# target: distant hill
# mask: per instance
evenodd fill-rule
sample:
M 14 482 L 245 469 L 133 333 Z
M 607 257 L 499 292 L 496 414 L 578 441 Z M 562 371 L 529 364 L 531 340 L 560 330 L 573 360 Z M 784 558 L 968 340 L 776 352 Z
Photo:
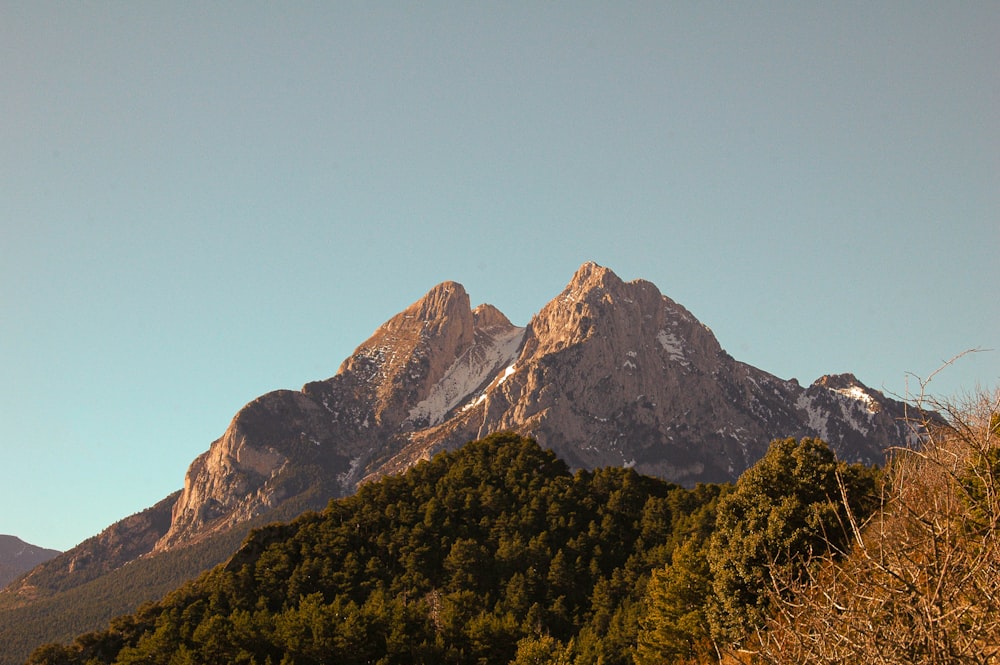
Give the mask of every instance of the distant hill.
M 36 566 L 59 555 L 60 551 L 38 547 L 25 542 L 17 537 L 9 535 L 0 535 L 0 588 L 4 587 L 22 574 L 27 572 Z

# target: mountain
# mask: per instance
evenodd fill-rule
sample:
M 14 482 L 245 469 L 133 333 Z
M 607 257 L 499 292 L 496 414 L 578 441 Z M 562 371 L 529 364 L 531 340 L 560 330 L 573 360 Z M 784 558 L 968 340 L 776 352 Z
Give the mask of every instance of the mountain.
M 380 327 L 344 361 L 334 378 L 306 384 L 300 391 L 278 390 L 255 399 L 236 414 L 226 432 L 189 466 L 182 492 L 103 533 L 85 562 L 73 551 L 63 557 L 68 569 L 78 569 L 93 558 L 113 567 L 147 552 L 161 552 L 220 533 L 296 500 L 304 508 L 323 506 L 330 497 L 351 494 L 359 482 L 403 470 L 432 454 L 497 431 L 510 430 L 530 435 L 575 467 L 630 466 L 642 473 L 689 485 L 696 482 L 733 480 L 762 455 L 772 438 L 816 436 L 828 441 L 843 460 L 870 463 L 881 461 L 883 448 L 908 440 L 904 406 L 863 385 L 850 374 L 825 376 L 806 388 L 731 358 L 706 326 L 647 281 L 622 282 L 611 270 L 588 262 L 579 269 L 567 287 L 524 327 L 515 326 L 491 304 L 473 308 L 462 285 L 446 281 Z
M 867 387 L 850 374 L 827 375 L 806 388 L 736 360 L 723 350 L 710 329 L 648 281 L 625 282 L 606 267 L 585 263 L 562 292 L 521 328 L 489 304 L 473 308 L 462 285 L 446 281 L 381 326 L 345 360 L 332 378 L 306 384 L 300 391 L 278 390 L 254 399 L 235 415 L 225 433 L 189 466 L 182 490 L 144 512 L 127 519 L 36 570 L 0 595 L 0 638 L 4 637 L 3 607 L 18 607 L 99 581 L 129 561 L 147 562 L 197 546 L 214 554 L 206 560 L 189 557 L 172 569 L 178 579 L 195 575 L 225 557 L 223 544 L 247 532 L 250 524 L 290 518 L 306 510 L 322 508 L 331 498 L 352 494 L 360 483 L 403 471 L 434 454 L 502 430 L 531 436 L 574 468 L 623 467 L 684 485 L 732 480 L 762 456 L 773 438 L 819 436 L 846 462 L 879 463 L 885 448 L 912 440 L 903 404 Z M 144 599 L 142 576 L 132 576 L 123 612 Z
M 533 437 L 576 468 L 624 466 L 680 484 L 732 480 L 762 456 L 772 438 L 814 436 L 825 438 L 845 461 L 879 462 L 885 448 L 908 440 L 904 405 L 866 387 L 850 374 L 825 376 L 806 388 L 733 359 L 723 350 L 711 331 L 680 305 L 662 295 L 653 284 L 641 280 L 625 283 L 608 269 L 589 262 L 579 269 L 565 290 L 521 329 L 489 304 L 472 309 L 463 286 L 447 281 L 384 324 L 343 363 L 334 378 L 305 385 L 301 391 L 277 391 L 260 397 L 238 413 L 224 436 L 190 467 L 181 496 L 174 506 L 171 527 L 154 548 L 160 551 L 226 529 L 288 500 L 310 487 L 296 481 L 294 469 L 317 468 L 330 495 L 352 494 L 358 483 L 403 470 L 435 453 L 497 431 L 512 430 Z
M 20 575 L 27 572 L 36 566 L 60 554 L 58 551 L 39 547 L 25 542 L 17 537 L 9 535 L 0 535 L 0 587 L 4 587 Z

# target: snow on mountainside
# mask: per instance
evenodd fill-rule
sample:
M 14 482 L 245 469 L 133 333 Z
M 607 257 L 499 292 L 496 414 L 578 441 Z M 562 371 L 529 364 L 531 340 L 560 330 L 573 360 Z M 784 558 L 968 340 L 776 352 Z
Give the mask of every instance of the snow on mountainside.
M 524 327 L 498 331 L 496 335 L 486 332 L 482 333 L 483 340 L 468 349 L 448 368 L 440 381 L 433 385 L 428 396 L 413 407 L 408 414 L 408 423 L 433 426 L 442 422 L 448 413 L 474 393 L 492 378 L 498 367 L 509 365 L 514 359 L 519 346 L 524 336 Z

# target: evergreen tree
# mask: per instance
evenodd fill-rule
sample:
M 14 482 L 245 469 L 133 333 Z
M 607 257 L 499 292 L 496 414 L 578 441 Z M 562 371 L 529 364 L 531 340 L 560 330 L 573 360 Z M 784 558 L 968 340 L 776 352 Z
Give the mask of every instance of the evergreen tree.
M 854 515 L 869 514 L 874 507 L 875 475 L 872 471 L 838 462 L 830 448 L 820 439 L 805 438 L 798 441 L 790 438 L 774 441 L 764 457 L 740 477 L 733 491 L 720 500 L 708 556 L 714 594 L 709 616 L 715 638 L 724 643 L 737 643 L 752 630 L 762 625 L 769 609 L 767 590 L 773 587 L 772 571 L 775 567 L 788 568 L 793 577 L 798 575 L 803 562 L 815 554 L 843 550 L 849 540 L 848 509 L 843 500 L 845 492 Z
M 636 665 L 656 665 L 665 661 L 680 662 L 711 650 L 709 625 L 706 610 L 707 603 L 713 592 L 707 557 L 707 542 L 696 537 L 692 537 L 673 552 L 672 563 L 664 568 L 654 570 L 648 584 L 640 618 L 635 661 Z

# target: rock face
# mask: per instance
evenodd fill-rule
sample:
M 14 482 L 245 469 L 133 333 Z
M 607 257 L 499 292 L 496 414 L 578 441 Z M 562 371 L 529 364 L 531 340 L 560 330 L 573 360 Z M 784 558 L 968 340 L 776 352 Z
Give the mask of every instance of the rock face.
M 381 326 L 345 360 L 333 378 L 307 384 L 299 391 L 280 390 L 261 396 L 239 411 L 224 434 L 190 465 L 182 491 L 134 519 L 114 526 L 96 544 L 115 561 L 185 546 L 257 517 L 320 508 L 331 498 L 352 493 L 359 482 L 403 470 L 438 451 L 496 431 L 511 430 L 534 437 L 576 467 L 624 466 L 680 483 L 732 480 L 763 455 L 770 441 L 781 437 L 822 436 L 844 460 L 879 462 L 886 447 L 908 442 L 913 435 L 904 422 L 904 406 L 866 387 L 849 374 L 823 377 L 807 388 L 735 360 L 725 352 L 709 329 L 647 281 L 624 282 L 608 269 L 589 262 L 579 269 L 566 288 L 522 329 L 489 304 L 473 308 L 462 285 L 447 281 Z M 82 566 L 72 551 L 59 559 Z

